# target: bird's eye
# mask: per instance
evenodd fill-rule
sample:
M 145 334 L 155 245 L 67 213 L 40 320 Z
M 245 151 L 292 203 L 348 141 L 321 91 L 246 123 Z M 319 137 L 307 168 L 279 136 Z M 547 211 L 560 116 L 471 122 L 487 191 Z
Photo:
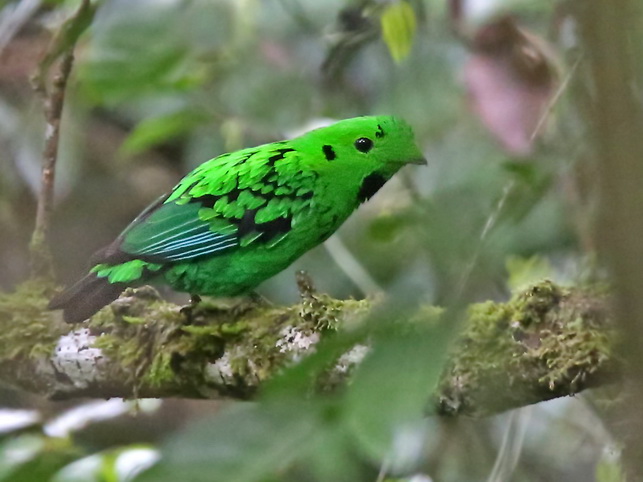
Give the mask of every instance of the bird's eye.
M 367 138 L 362 137 L 362 138 L 357 139 L 354 144 L 356 149 L 363 153 L 367 153 L 368 152 L 372 149 L 373 145 L 373 141 Z

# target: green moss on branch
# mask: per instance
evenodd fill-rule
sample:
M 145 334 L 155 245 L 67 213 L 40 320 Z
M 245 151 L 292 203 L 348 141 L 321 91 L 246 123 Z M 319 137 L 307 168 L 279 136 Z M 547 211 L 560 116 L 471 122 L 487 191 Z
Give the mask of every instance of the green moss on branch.
M 373 301 L 335 300 L 325 295 L 307 293 L 300 304 L 288 307 L 242 302 L 209 301 L 200 305 L 187 317 L 180 307 L 163 301 L 152 288 L 127 290 L 122 297 L 81 326 L 71 327 L 60 322 L 60 313 L 45 311 L 53 287 L 43 282 L 30 282 L 21 286 L 15 294 L 0 296 L 0 379 L 52 397 L 169 396 L 221 398 L 251 398 L 265 380 L 313 351 L 317 342 L 327 333 L 363 320 L 374 306 Z M 610 355 L 611 326 L 606 296 L 587 289 L 564 289 L 545 281 L 514 297 L 507 303 L 486 302 L 471 306 L 459 340 L 454 347 L 436 394 L 436 407 L 439 414 L 484 415 L 564 395 L 571 395 L 587 387 L 603 383 L 616 365 Z M 416 317 L 437 319 L 441 310 L 425 305 Z M 338 370 L 333 379 L 339 383 L 349 375 L 350 370 Z M 73 356 L 75 348 L 80 361 L 77 367 L 62 356 Z
M 590 289 L 563 289 L 548 281 L 544 281 L 515 296 L 507 303 L 487 302 L 470 306 L 469 319 L 445 371 L 438 393 L 438 412 L 445 414 L 485 415 L 565 395 L 572 395 L 590 386 L 600 383 L 617 368 L 611 356 L 612 327 L 607 309 L 607 296 Z

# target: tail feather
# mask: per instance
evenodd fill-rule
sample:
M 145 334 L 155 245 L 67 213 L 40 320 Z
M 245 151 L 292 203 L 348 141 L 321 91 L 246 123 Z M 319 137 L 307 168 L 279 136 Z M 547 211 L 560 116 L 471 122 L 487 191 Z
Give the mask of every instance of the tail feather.
M 81 322 L 90 317 L 102 308 L 116 299 L 127 286 L 123 283 L 111 283 L 105 278 L 100 278 L 94 273 L 90 273 L 63 292 L 55 296 L 49 303 L 48 308 L 53 310 L 58 309 L 63 309 L 63 318 L 68 323 L 76 323 Z

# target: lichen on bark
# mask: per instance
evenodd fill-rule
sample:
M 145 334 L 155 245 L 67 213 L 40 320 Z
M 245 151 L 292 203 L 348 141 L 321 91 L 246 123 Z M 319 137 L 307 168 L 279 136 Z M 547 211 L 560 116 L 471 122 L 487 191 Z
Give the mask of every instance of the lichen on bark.
M 228 398 L 245 399 L 253 397 L 265 381 L 314 352 L 319 341 L 336 330 L 351 329 L 366 321 L 379 302 L 374 300 L 336 300 L 324 294 L 304 293 L 300 304 L 286 307 L 245 301 L 206 300 L 188 315 L 179 306 L 163 301 L 151 287 L 131 289 L 82 325 L 71 327 L 62 323 L 60 313 L 45 310 L 54 287 L 43 281 L 30 281 L 19 287 L 15 294 L 0 296 L 0 380 L 55 398 L 87 396 Z M 587 387 L 603 383 L 618 365 L 610 355 L 612 333 L 607 294 L 587 288 L 562 288 L 546 280 L 517 295 L 505 303 L 491 301 L 470 306 L 463 326 L 435 393 L 434 408 L 439 415 L 484 415 L 560 396 L 571 395 Z M 333 386 L 344 385 L 369 348 L 361 345 L 338 356 L 338 360 L 321 376 Z M 441 322 L 443 309 L 425 305 L 418 310 L 412 321 Z

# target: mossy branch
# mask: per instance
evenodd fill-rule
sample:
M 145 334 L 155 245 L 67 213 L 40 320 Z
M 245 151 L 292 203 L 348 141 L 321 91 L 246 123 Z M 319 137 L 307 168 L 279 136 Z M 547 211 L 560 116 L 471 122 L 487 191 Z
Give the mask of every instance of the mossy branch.
M 89 323 L 71 328 L 60 321 L 60 313 L 46 311 L 46 303 L 54 287 L 43 281 L 31 281 L 22 285 L 14 295 L 0 295 L 0 381 L 56 399 L 80 397 L 136 397 L 251 398 L 268 378 L 313 352 L 318 342 L 329 333 L 365 320 L 377 301 L 340 301 L 312 292 L 303 293 L 301 304 L 285 307 L 250 304 L 204 304 L 191 314 L 190 325 L 180 307 L 161 300 L 152 288 L 129 290 L 118 300 L 92 318 Z M 440 415 L 484 415 L 561 396 L 572 395 L 588 387 L 603 384 L 616 369 L 610 354 L 611 324 L 605 296 L 588 289 L 563 289 L 544 281 L 504 303 L 487 302 L 470 306 L 462 335 L 454 347 L 435 396 L 435 409 Z M 345 381 L 367 351 L 361 347 L 340 358 L 331 369 L 333 383 Z M 434 316 L 436 309 L 421 309 L 416 317 Z

